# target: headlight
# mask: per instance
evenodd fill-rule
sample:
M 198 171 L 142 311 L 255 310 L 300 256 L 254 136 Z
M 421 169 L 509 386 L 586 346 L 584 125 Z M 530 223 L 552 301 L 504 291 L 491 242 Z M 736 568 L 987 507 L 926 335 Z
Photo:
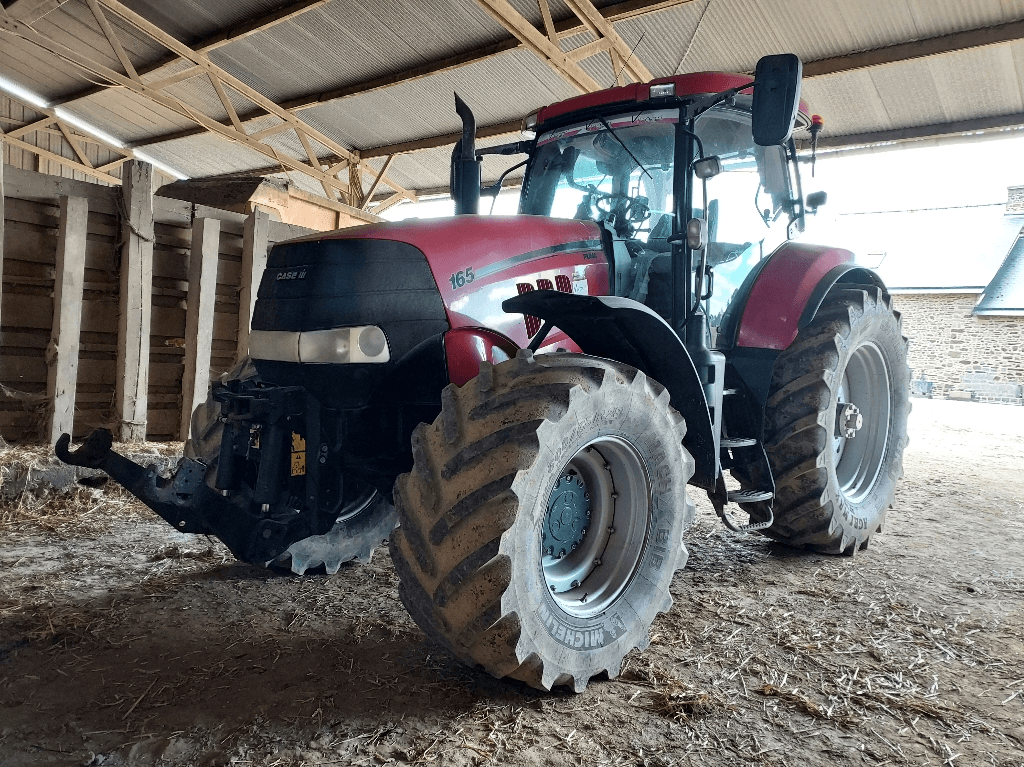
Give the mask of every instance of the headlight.
M 249 354 L 253 359 L 307 363 L 385 363 L 391 359 L 386 336 L 378 326 L 358 326 L 316 331 L 295 332 L 287 331 L 251 331 L 249 343 Z

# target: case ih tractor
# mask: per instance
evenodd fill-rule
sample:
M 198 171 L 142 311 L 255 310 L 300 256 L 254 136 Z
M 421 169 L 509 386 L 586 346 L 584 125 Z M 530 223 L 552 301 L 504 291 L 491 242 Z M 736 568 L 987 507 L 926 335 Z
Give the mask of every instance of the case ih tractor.
M 714 73 L 680 75 L 589 94 L 544 108 L 526 118 L 530 140 L 477 151 L 471 111 L 457 98 L 465 132 L 451 159 L 454 218 L 375 224 L 276 244 L 259 287 L 248 359 L 232 371 L 195 413 L 186 455 L 169 479 L 113 453 L 109 431 L 96 431 L 72 454 L 65 434 L 56 451 L 68 463 L 102 468 L 180 531 L 216 535 L 242 561 L 336 570 L 343 560 L 365 560 L 388 534 L 402 601 L 423 631 L 466 662 L 544 689 L 566 684 L 579 691 L 597 674 L 617 675 L 626 652 L 647 646 L 651 622 L 671 605 L 670 582 L 687 558 L 683 537 L 695 514 L 686 486 L 706 491 L 724 524 L 818 551 L 852 555 L 880 531 L 900 474 L 908 411 L 907 344 L 885 285 L 846 250 L 791 242 L 823 195 L 802 196 L 793 131 L 813 126 L 799 97 L 800 61 L 785 54 L 761 59 L 754 77 Z M 519 216 L 479 217 L 480 161 L 483 153 L 527 154 Z M 734 503 L 750 517 L 742 527 L 729 516 Z

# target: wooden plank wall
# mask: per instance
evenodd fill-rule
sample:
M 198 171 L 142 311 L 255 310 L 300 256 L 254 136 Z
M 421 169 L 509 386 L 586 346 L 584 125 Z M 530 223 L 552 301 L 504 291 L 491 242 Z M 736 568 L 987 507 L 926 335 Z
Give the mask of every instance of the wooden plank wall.
M 51 410 L 47 397 L 47 348 L 52 338 L 54 278 L 60 195 L 87 197 L 89 203 L 74 434 L 77 439 L 98 426 L 112 426 L 117 348 L 119 297 L 119 189 L 9 167 L 4 168 L 5 189 L 2 285 L 0 312 L 0 436 L 10 442 L 40 442 Z M 237 353 L 239 292 L 242 288 L 242 247 L 245 215 L 158 197 L 154 199 L 154 242 L 147 423 L 147 440 L 178 440 L 186 339 L 185 323 L 188 289 L 188 268 L 194 218 L 217 218 L 221 222 L 210 373 L 212 381 L 233 366 Z M 270 244 L 311 232 L 303 227 L 270 222 Z

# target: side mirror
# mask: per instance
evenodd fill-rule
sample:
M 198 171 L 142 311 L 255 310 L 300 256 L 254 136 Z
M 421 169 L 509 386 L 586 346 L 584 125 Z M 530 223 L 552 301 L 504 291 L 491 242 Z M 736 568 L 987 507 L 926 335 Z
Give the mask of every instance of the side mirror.
M 806 199 L 806 206 L 812 214 L 816 214 L 818 208 L 825 204 L 827 200 L 827 193 L 823 191 L 817 191 L 808 195 Z
M 795 54 L 779 54 L 762 57 L 756 65 L 752 110 L 752 130 L 755 143 L 761 146 L 770 146 L 782 144 L 789 140 L 792 133 L 799 105 L 802 71 L 802 63 Z

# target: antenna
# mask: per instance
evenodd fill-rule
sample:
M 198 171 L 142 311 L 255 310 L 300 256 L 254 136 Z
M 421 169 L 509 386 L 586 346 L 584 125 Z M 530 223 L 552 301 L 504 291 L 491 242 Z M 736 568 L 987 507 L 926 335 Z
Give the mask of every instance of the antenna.
M 644 30 L 637 42 L 630 51 L 629 55 L 623 63 L 614 80 L 618 82 L 620 77 L 626 66 L 631 59 L 634 53 L 639 47 L 646 35 L 646 30 Z

